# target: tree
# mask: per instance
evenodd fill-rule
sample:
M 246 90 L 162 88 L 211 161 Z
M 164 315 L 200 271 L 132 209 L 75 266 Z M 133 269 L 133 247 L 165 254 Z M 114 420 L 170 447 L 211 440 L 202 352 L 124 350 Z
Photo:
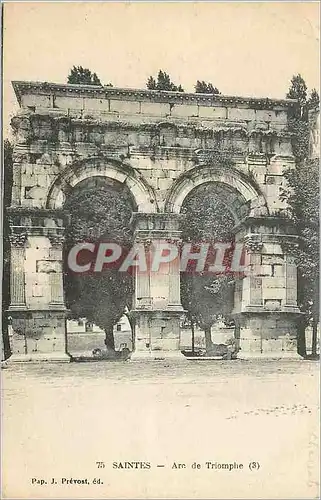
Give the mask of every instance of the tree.
M 311 109 L 318 108 L 320 103 L 319 95 L 316 89 L 314 87 L 311 92 L 308 101 L 308 105 L 309 109 Z
M 292 76 L 291 82 L 288 93 L 286 94 L 286 98 L 298 100 L 299 106 L 299 111 L 298 118 L 306 117 L 307 92 L 307 87 L 305 82 L 302 76 L 300 74 Z
M 71 84 L 92 85 L 98 86 L 102 86 L 102 84 L 96 73 L 92 73 L 88 68 L 84 68 L 81 66 L 73 66 L 69 73 L 67 83 Z M 109 82 L 109 84 L 105 86 L 112 86 Z
M 72 286 L 68 288 L 68 304 L 71 310 L 72 317 L 76 319 L 84 317 L 89 321 L 97 325 L 105 331 L 105 343 L 107 350 L 111 351 L 115 350 L 113 327 L 119 320 L 128 306 L 133 292 L 131 276 L 127 274 L 118 272 L 118 270 L 106 269 L 99 273 L 79 275 L 74 278 Z
M 309 123 L 309 110 L 319 108 L 319 95 L 316 89 L 312 89 L 309 99 L 306 83 L 300 74 L 292 76 L 290 87 L 286 97 L 296 99 L 300 105 L 289 115 L 288 128 L 292 137 L 292 147 L 295 158 L 298 165 L 308 158 L 309 152 L 309 134 L 310 130 Z
M 104 180 L 98 177 L 94 180 L 88 181 L 89 185 L 81 183 L 79 188 L 74 189 L 66 201 L 65 208 L 70 214 L 71 223 L 67 230 L 66 241 L 66 254 L 76 242 L 85 241 L 96 243 L 103 241 L 108 242 L 113 241 L 125 248 L 131 246 L 132 234 L 129 228 L 129 222 L 132 212 L 131 198 L 127 191 L 121 191 L 107 185 Z M 102 328 L 106 333 L 105 343 L 108 350 L 114 350 L 113 326 L 125 312 L 126 308 L 131 308 L 131 300 L 133 289 L 131 274 L 121 273 L 116 269 L 108 268 L 98 272 L 83 274 L 71 274 L 66 266 L 66 299 L 73 318 L 85 317 Z
M 7 213 L 7 208 L 11 206 L 11 201 L 13 181 L 13 146 L 9 140 L 5 138 L 3 146 L 4 181 L 3 206 L 4 211 L 3 224 L 3 270 L 2 293 L 2 334 L 5 360 L 10 356 L 10 345 L 8 331 L 8 316 L 7 311 L 10 304 L 10 247 L 9 234 L 10 230 Z
M 173 91 L 184 92 L 184 91 L 181 85 L 178 86 L 174 84 L 171 80 L 169 75 L 161 70 L 159 70 L 158 74 L 156 79 L 152 76 L 149 77 L 146 84 L 147 88 L 147 89 L 152 90 L 169 91 Z
M 286 197 L 289 207 L 292 220 L 294 221 L 300 238 L 298 247 L 293 251 L 298 265 L 298 300 L 301 311 L 304 312 L 304 320 L 301 327 L 305 330 L 307 324 L 312 324 L 313 335 L 312 344 L 312 354 L 316 356 L 317 334 L 317 327 L 319 320 L 319 279 L 320 275 L 319 260 L 319 161 L 306 159 L 305 161 L 301 161 L 295 168 L 286 172 L 286 176 L 290 189 L 286 193 Z M 304 347 L 301 350 L 304 356 Z M 300 337 L 304 340 L 302 332 Z
M 309 135 L 308 108 L 315 108 L 319 101 L 317 90 L 313 89 L 309 99 L 307 99 L 307 87 L 301 75 L 297 75 L 292 78 L 290 87 L 287 97 L 299 99 L 300 111 L 292 116 L 289 121 L 289 128 L 292 134 L 293 153 L 295 157 L 295 168 L 288 170 L 285 174 L 288 184 L 288 188 L 282 192 L 282 197 L 287 200 L 291 219 L 294 221 L 299 237 L 299 245 L 295 250 L 295 255 L 298 267 L 298 300 L 301 311 L 305 313 L 301 324 L 302 330 L 299 336 L 300 341 L 298 347 L 301 355 L 305 355 L 305 336 L 303 332 L 308 324 L 312 323 L 313 334 L 312 349 L 312 354 L 316 356 L 317 327 L 319 320 L 319 161 L 309 159 Z
M 209 354 L 211 352 L 213 345 L 211 334 L 211 328 L 215 321 L 222 316 L 226 318 L 230 316 L 233 306 L 234 279 L 227 275 L 211 276 L 204 275 L 194 276 L 186 274 L 182 279 L 182 289 L 181 287 L 182 304 L 192 325 L 197 324 L 204 331 L 205 337 L 206 352 Z
M 153 76 L 150 76 L 148 79 L 146 86 L 147 86 L 147 89 L 152 90 L 157 90 L 157 83 L 155 79 L 154 80 Z
M 214 87 L 211 82 L 206 83 L 205 81 L 201 81 L 197 80 L 195 87 L 195 93 L 217 94 L 220 94 L 220 92 L 217 87 Z

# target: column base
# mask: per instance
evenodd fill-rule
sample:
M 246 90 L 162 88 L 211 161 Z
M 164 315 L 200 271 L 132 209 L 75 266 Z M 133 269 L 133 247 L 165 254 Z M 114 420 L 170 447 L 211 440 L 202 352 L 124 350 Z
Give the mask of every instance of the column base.
M 297 350 L 297 326 L 298 314 L 286 312 L 271 312 L 261 311 L 261 313 L 247 312 L 239 314 L 237 318 L 238 322 L 237 342 L 239 350 L 237 354 L 237 359 L 302 359 Z
M 167 360 L 184 361 L 188 359 L 179 351 L 169 351 L 156 350 L 152 351 L 134 351 L 131 356 L 130 361 L 158 361 Z
M 12 332 L 10 336 L 10 346 L 12 354 L 9 363 L 24 362 L 69 362 L 70 358 L 66 351 L 66 338 L 65 317 L 67 312 L 65 308 L 54 310 L 32 310 L 11 312 L 12 318 Z
M 260 360 L 282 360 L 286 359 L 301 360 L 305 359 L 296 352 L 261 352 L 263 353 L 256 352 L 245 352 L 239 351 L 237 355 L 237 360 L 253 360 L 251 359 Z
M 16 354 L 12 354 L 6 361 L 7 364 L 16 363 L 24 363 L 28 362 L 30 363 L 47 362 L 51 362 L 66 363 L 70 362 L 71 358 L 69 354 L 56 352 L 50 353 L 44 353 Z

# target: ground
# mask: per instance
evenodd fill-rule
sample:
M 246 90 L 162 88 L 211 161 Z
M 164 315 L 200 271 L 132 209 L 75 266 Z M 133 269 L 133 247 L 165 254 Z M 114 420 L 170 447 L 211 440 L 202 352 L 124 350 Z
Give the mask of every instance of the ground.
M 318 493 L 319 366 L 317 362 L 300 360 L 276 361 L 184 361 L 178 364 L 163 361 L 148 363 L 132 362 L 102 362 L 58 364 L 12 365 L 2 371 L 3 409 L 3 498 L 296 498 L 316 498 Z M 125 469 L 113 468 L 113 462 L 148 461 L 151 468 Z M 243 469 L 213 469 L 205 462 L 243 464 Z M 69 479 L 87 479 L 90 484 L 66 484 Z M 193 463 L 201 464 L 199 469 L 191 467 Z M 51 486 L 52 477 L 58 483 Z M 105 462 L 99 468 L 96 462 Z M 37 481 L 48 482 L 41 485 Z

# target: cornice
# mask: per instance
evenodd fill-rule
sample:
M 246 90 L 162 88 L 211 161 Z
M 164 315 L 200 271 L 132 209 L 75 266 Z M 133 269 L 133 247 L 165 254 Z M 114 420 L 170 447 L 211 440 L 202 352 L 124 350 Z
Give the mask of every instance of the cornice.
M 259 98 L 255 97 L 230 96 L 219 94 L 213 94 L 189 93 L 127 88 L 120 88 L 104 86 L 86 85 L 62 84 L 44 82 L 22 81 L 13 81 L 12 83 L 19 105 L 21 105 L 21 97 L 25 94 L 48 94 L 83 97 L 91 97 L 121 100 L 138 100 L 144 102 L 171 103 L 205 105 L 216 107 L 223 105 L 233 107 L 240 104 L 250 108 L 259 109 L 272 109 L 276 107 L 286 109 L 297 105 L 297 101 L 292 99 L 274 99 L 266 97 Z

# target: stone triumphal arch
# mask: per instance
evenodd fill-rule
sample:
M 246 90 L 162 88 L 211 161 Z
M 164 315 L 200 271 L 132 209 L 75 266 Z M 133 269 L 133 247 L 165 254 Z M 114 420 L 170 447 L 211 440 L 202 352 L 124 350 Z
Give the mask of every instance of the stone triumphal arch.
M 286 203 L 280 195 L 285 185 L 284 172 L 294 164 L 288 127 L 288 114 L 296 101 L 236 97 L 89 86 L 67 85 L 21 81 L 12 83 L 21 109 L 11 121 L 15 136 L 12 202 L 9 210 L 11 231 L 11 302 L 9 313 L 12 318 L 12 360 L 69 360 L 66 342 L 65 320 L 67 312 L 64 300 L 62 256 L 66 218 L 63 205 L 67 194 L 82 181 L 97 176 L 119 182 L 128 188 L 137 208 L 133 215 L 135 240 L 149 244 L 158 240 L 180 241 L 179 221 L 182 204 L 192 190 L 203 183 L 214 182 L 235 220 L 235 239 L 246 246 L 249 255 L 248 264 L 253 272 L 237 280 L 235 288 L 234 311 L 237 341 L 241 349 L 238 356 L 283 357 L 296 356 L 296 330 L 300 312 L 297 306 L 297 271 L 292 252 L 297 243 L 294 230 L 286 216 Z M 162 297 L 158 297 L 159 275 L 136 275 L 134 305 L 136 322 L 134 358 L 156 358 L 180 356 L 180 322 L 183 311 L 180 300 L 180 283 L 179 262 L 169 263 L 166 275 L 161 277 Z M 224 166 L 212 161 L 216 150 L 233 150 L 233 165 Z

